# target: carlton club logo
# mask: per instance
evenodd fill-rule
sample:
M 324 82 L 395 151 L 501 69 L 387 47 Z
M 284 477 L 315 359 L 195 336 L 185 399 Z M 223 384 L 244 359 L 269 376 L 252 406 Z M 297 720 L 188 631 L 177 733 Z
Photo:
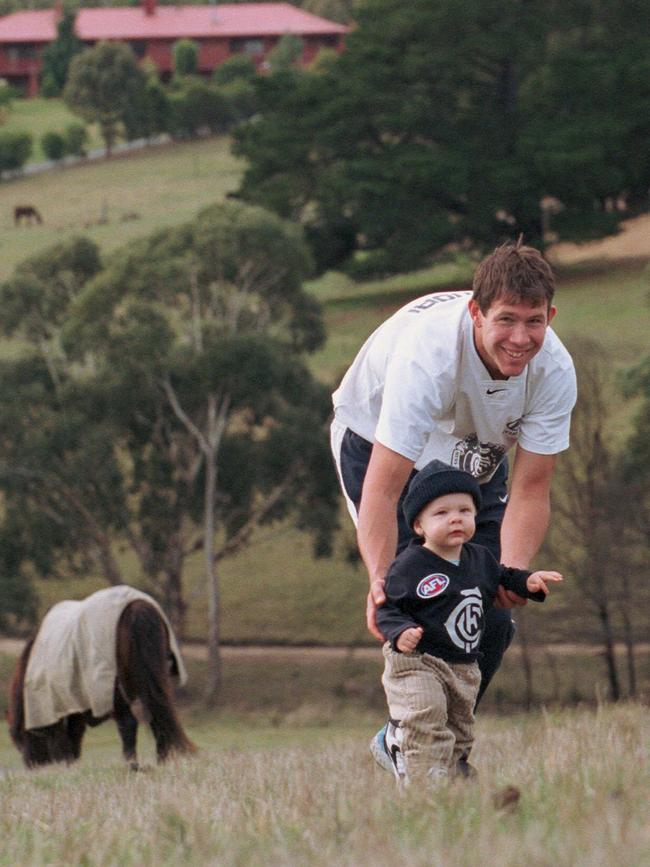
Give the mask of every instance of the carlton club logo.
M 478 646 L 482 632 L 483 604 L 479 587 L 461 591 L 461 595 L 465 597 L 451 612 L 445 623 L 445 627 L 453 643 L 468 654 Z
M 419 597 L 425 599 L 430 599 L 439 595 L 446 589 L 449 584 L 449 577 L 441 573 L 433 573 L 422 579 L 417 586 L 416 592 Z
M 479 480 L 491 474 L 498 466 L 505 452 L 505 447 L 499 444 L 479 442 L 477 434 L 469 434 L 462 440 L 457 441 L 453 450 L 450 463 L 456 468 L 468 472 Z

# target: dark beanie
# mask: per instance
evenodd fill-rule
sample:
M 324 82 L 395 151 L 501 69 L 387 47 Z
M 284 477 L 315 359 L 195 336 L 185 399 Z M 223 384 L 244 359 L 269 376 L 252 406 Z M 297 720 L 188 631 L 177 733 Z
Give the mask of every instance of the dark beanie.
M 468 493 L 473 499 L 478 512 L 481 507 L 481 496 L 480 487 L 476 479 L 470 474 L 464 471 L 456 469 L 438 460 L 433 460 L 413 477 L 403 502 L 403 511 L 409 526 L 412 527 L 414 521 L 422 509 L 435 498 L 452 493 Z

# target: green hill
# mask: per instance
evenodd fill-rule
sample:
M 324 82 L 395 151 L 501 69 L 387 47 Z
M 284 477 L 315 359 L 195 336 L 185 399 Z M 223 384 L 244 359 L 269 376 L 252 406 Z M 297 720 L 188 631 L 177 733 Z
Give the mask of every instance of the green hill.
M 37 251 L 79 233 L 87 234 L 106 252 L 161 227 L 180 222 L 237 187 L 243 164 L 230 154 L 228 138 L 213 138 L 165 147 L 0 184 L 0 280 L 8 276 L 18 262 Z M 364 621 L 365 571 L 348 558 L 355 542 L 348 518 L 341 509 L 342 530 L 333 559 L 314 561 L 307 538 L 284 525 L 261 530 L 244 552 L 221 565 L 223 639 L 230 642 L 353 643 L 368 641 Z M 558 314 L 553 326 L 569 343 L 573 334 L 595 336 L 609 348 L 618 367 L 630 364 L 647 351 L 650 311 L 647 301 L 649 279 L 644 261 L 629 259 L 622 263 L 590 263 L 559 269 Z M 308 287 L 323 304 L 329 337 L 326 345 L 310 362 L 316 375 L 329 385 L 336 382 L 366 336 L 398 306 L 434 288 L 469 287 L 475 261 L 466 255 L 420 272 L 357 285 L 340 274 L 329 273 L 310 283 Z M 189 636 L 200 638 L 205 635 L 205 607 L 201 578 L 201 561 L 198 555 L 188 568 Z M 43 608 L 65 596 L 81 596 L 101 585 L 91 576 L 82 583 L 39 582 Z M 19 202 L 36 205 L 44 216 L 44 225 L 15 228 L 12 222 L 13 206 Z M 128 580 L 138 585 L 137 565 L 122 554 Z M 628 405 L 616 408 L 622 420 L 628 419 L 631 409 Z M 5 342 L 3 352 L 14 351 Z
M 107 252 L 159 228 L 179 223 L 191 217 L 201 208 L 224 197 L 227 192 L 237 188 L 242 164 L 231 155 L 227 137 L 154 147 L 145 151 L 23 177 L 0 183 L 0 280 L 8 278 L 17 264 L 28 256 L 74 235 L 85 234 Z M 13 210 L 16 204 L 30 204 L 37 207 L 43 218 L 43 225 L 15 227 L 13 223 Z

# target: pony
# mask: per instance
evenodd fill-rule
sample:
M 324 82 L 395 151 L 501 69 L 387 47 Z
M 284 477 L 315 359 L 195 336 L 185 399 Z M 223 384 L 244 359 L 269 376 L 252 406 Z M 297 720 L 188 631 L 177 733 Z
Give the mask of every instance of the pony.
M 112 699 L 112 710 L 96 717 L 90 709 L 71 713 L 46 726 L 27 728 L 26 722 L 25 683 L 30 659 L 38 633 L 27 642 L 18 662 L 10 688 L 8 718 L 11 738 L 28 768 L 59 762 L 71 763 L 80 758 L 83 737 L 87 726 L 96 726 L 113 716 L 121 739 L 123 757 L 133 771 L 139 769 L 136 747 L 138 722 L 147 722 L 155 739 L 157 760 L 162 763 L 173 753 L 192 753 L 197 749 L 184 732 L 174 706 L 172 677 L 179 676 L 179 662 L 170 645 L 170 629 L 158 606 L 145 595 L 124 586 L 126 590 L 139 597 L 125 605 L 119 617 L 115 634 L 114 659 L 106 660 L 109 665 L 117 663 Z M 93 595 L 105 594 L 118 588 L 110 588 Z M 84 603 L 60 603 L 67 605 Z
M 14 208 L 14 225 L 18 226 L 24 219 L 31 226 L 33 219 L 37 224 L 42 224 L 43 220 L 38 210 L 33 205 L 16 205 Z

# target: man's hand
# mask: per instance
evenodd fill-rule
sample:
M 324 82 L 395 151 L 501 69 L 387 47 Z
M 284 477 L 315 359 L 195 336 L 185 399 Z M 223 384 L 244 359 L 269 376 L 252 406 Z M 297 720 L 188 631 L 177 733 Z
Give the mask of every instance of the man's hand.
M 560 573 L 553 571 L 536 571 L 529 576 L 526 583 L 527 585 L 527 589 L 531 592 L 537 592 L 541 590 L 546 596 L 548 592 L 547 582 L 561 582 L 563 579 Z
M 376 623 L 376 615 L 377 607 L 385 601 L 384 587 L 385 581 L 378 579 L 371 583 L 369 592 L 367 598 L 367 606 L 366 610 L 367 624 L 368 629 L 374 637 L 383 642 L 385 640 Z
M 497 590 L 494 602 L 494 608 L 505 608 L 510 609 L 523 606 L 527 604 L 528 600 L 511 591 L 506 589 L 503 585 L 500 585 Z
M 396 644 L 398 650 L 403 653 L 409 653 L 415 650 L 423 634 L 423 627 L 411 627 L 404 630 L 398 637 Z
M 366 613 L 368 629 L 375 638 L 384 640 L 376 624 L 376 608 L 385 601 L 384 582 L 390 564 L 394 558 L 398 540 L 397 517 L 397 504 L 415 463 L 380 444 L 375 442 L 364 481 L 358 519 L 357 536 L 360 551 L 369 576 L 370 584 Z

